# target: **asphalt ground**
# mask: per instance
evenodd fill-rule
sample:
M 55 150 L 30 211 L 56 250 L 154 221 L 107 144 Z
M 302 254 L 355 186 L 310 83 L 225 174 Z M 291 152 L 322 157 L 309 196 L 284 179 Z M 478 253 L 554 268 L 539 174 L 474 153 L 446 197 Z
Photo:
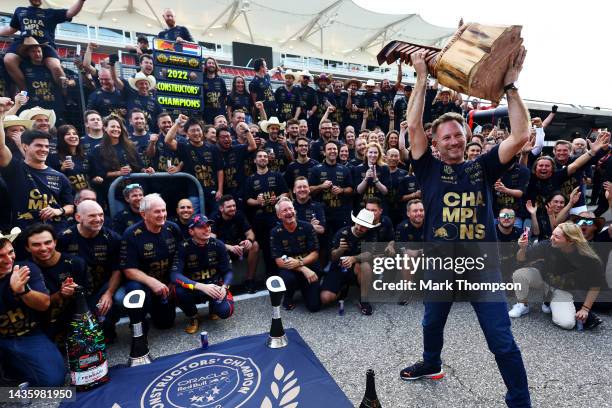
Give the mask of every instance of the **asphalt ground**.
M 436 382 L 429 380 L 406 383 L 399 379 L 399 370 L 421 358 L 422 332 L 420 324 L 423 312 L 423 305 L 417 299 L 404 306 L 393 304 L 375 304 L 373 316 L 362 316 L 356 306 L 355 289 L 345 303 L 345 316 L 339 316 L 335 306 L 326 308 L 315 314 L 310 314 L 299 301 L 296 310 L 282 312 L 283 326 L 296 328 L 350 400 L 358 407 L 365 389 L 365 370 L 372 367 L 376 373 L 376 388 L 383 407 L 403 408 L 412 407 L 504 407 L 505 388 L 493 357 L 489 351 L 470 303 L 455 303 L 446 326 L 443 357 L 445 378 Z M 612 407 L 612 317 L 609 313 L 600 315 L 605 324 L 592 331 L 584 332 L 562 330 L 553 325 L 550 316 L 542 313 L 537 304 L 533 304 L 531 313 L 513 321 L 513 333 L 522 353 L 528 375 L 533 407 Z M 209 342 L 216 343 L 242 336 L 268 332 L 270 324 L 271 308 L 266 292 L 260 292 L 259 296 L 237 301 L 234 315 L 226 321 L 202 319 L 201 329 L 209 332 Z M 182 352 L 199 346 L 199 334 L 189 335 L 183 332 L 186 321 L 184 314 L 178 314 L 175 328 L 163 331 L 152 329 L 149 335 L 150 352 L 153 357 Z M 127 323 L 118 326 L 118 341 L 108 348 L 108 357 L 111 365 L 126 363 L 129 354 L 130 332 Z M 34 402 L 33 407 L 51 407 L 57 405 Z M 200 314 L 207 315 L 205 308 Z

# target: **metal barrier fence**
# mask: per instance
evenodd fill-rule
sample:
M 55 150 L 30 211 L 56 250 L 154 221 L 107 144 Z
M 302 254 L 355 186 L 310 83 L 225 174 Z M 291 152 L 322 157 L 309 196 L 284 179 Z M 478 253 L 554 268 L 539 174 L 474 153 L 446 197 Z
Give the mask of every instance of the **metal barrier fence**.
M 154 178 L 163 179 L 170 179 L 179 177 L 181 178 L 185 178 L 195 183 L 197 189 L 200 202 L 200 207 L 201 209 L 205 208 L 204 194 L 203 189 L 199 181 L 191 174 L 180 172 L 172 174 L 159 172 L 151 174 L 141 173 L 133 173 L 128 176 L 120 176 L 113 181 L 109 187 L 108 198 L 109 207 L 111 218 L 115 216 L 116 213 L 119 212 L 120 208 L 115 198 L 116 189 L 117 189 L 121 182 L 127 178 L 131 179 L 138 179 L 149 180 Z

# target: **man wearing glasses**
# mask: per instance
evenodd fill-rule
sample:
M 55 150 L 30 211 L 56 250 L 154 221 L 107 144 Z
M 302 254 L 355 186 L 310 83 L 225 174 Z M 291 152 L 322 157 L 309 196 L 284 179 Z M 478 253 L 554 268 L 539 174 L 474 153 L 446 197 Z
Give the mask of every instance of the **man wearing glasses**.
M 128 205 L 128 207 L 113 216 L 113 230 L 121 235 L 130 226 L 142 220 L 140 212 L 140 203 L 144 196 L 144 190 L 138 183 L 133 183 L 126 186 L 123 191 L 124 198 Z
M 502 276 L 505 281 L 511 281 L 511 275 L 513 271 L 517 269 L 516 260 L 516 253 L 518 249 L 517 242 L 522 233 L 521 229 L 515 226 L 516 215 L 514 210 L 508 207 L 500 209 L 496 231 L 497 237 L 499 244 L 499 248 Z

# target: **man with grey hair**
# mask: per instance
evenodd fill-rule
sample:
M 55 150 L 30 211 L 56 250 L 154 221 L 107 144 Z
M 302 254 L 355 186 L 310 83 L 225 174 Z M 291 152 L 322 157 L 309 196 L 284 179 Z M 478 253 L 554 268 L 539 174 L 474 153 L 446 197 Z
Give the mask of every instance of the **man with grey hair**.
M 167 29 L 162 31 L 158 33 L 158 38 L 176 42 L 181 43 L 190 42 L 194 42 L 194 41 L 189 31 L 186 27 L 182 26 L 176 25 L 175 18 L 175 14 L 173 10 L 169 8 L 165 8 L 162 15 L 168 27 Z
M 270 236 L 272 257 L 279 269 L 279 273 L 288 288 L 283 301 L 283 305 L 286 310 L 294 310 L 293 293 L 300 288 L 307 309 L 312 312 L 317 312 L 320 308 L 319 287 L 318 276 L 320 269 L 318 261 L 319 253 L 319 247 L 317 235 L 312 225 L 304 221 L 298 221 L 292 201 L 287 197 L 281 197 L 275 206 L 276 214 L 281 223 L 272 229 Z
M 58 247 L 61 252 L 82 258 L 85 262 L 87 267 L 91 291 L 88 301 L 90 308 L 100 317 L 104 316 L 102 325 L 107 342 L 111 342 L 116 338 L 115 325 L 119 318 L 121 301 L 125 292 L 117 293 L 122 279 L 119 267 L 119 253 L 121 238 L 117 233 L 104 226 L 104 213 L 102 208 L 97 202 L 90 200 L 83 200 L 78 205 L 75 217 L 78 224 L 71 227 L 60 233 L 58 239 Z M 114 301 L 115 294 L 119 297 Z
M 120 267 L 128 280 L 125 286 L 126 293 L 138 289 L 144 290 L 146 294 L 144 309 L 144 313 L 150 313 L 155 326 L 160 329 L 169 328 L 173 325 L 175 318 L 175 303 L 170 286 L 170 273 L 173 259 L 182 240 L 182 235 L 179 227 L 174 223 L 167 221 L 166 204 L 159 194 L 153 193 L 145 196 L 140 203 L 140 211 L 143 219 L 126 230 L 123 235 L 120 254 Z

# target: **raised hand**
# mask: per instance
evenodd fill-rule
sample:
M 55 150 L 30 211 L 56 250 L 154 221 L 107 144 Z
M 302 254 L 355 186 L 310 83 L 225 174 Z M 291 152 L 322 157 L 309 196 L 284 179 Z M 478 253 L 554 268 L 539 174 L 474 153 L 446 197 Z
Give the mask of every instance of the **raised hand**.
M 527 51 L 522 45 L 514 57 L 514 58 L 509 61 L 508 69 L 506 71 L 503 84 L 506 85 L 512 84 L 518 80 L 520 72 L 521 72 Z

